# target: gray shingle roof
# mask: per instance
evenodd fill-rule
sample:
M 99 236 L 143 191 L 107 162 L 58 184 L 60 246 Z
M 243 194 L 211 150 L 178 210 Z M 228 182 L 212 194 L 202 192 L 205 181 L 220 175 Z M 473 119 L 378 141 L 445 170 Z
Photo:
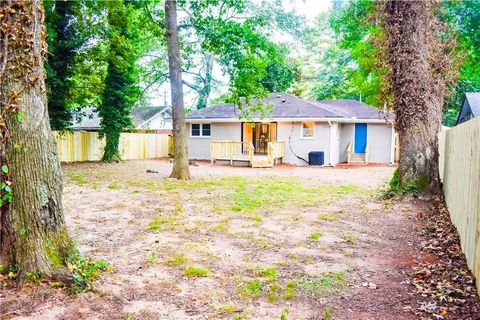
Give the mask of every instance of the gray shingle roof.
M 361 119 L 384 119 L 384 115 L 383 111 L 355 100 L 337 100 L 309 101 L 284 93 L 273 93 L 263 100 L 264 104 L 273 106 L 273 110 L 266 113 L 265 117 L 273 119 L 278 118 L 350 118 L 355 117 Z M 204 109 L 197 110 L 187 114 L 186 118 L 191 120 L 198 119 L 226 119 L 239 118 L 243 113 L 233 104 L 222 104 L 214 105 Z M 251 117 L 255 118 L 260 116 L 259 112 L 250 114 Z M 388 116 L 391 118 L 392 114 Z
M 385 114 L 383 110 L 373 107 L 353 99 L 340 99 L 338 100 L 327 100 L 317 101 L 316 104 L 320 107 L 331 111 L 343 117 L 350 118 L 355 117 L 359 119 L 385 119 Z M 393 118 L 393 113 L 388 112 L 388 118 Z
M 100 118 L 97 112 L 92 108 L 83 108 L 80 110 L 75 112 L 73 122 L 72 129 L 77 130 L 96 130 L 100 128 Z M 168 106 L 162 106 L 160 107 L 137 107 L 132 109 L 131 113 L 131 117 L 135 127 L 139 126 L 156 115 L 163 112 L 169 108 Z
M 269 118 L 303 118 L 307 117 L 314 118 L 321 118 L 336 117 L 337 115 L 327 110 L 317 107 L 314 103 L 283 93 L 275 93 L 270 95 L 262 101 L 264 104 L 273 106 L 273 110 L 264 115 Z M 242 114 L 242 113 L 235 104 L 225 104 L 214 105 L 204 109 L 197 110 L 187 114 L 186 119 L 201 119 L 224 118 L 239 118 Z M 253 112 L 250 116 L 255 118 L 260 116 L 260 112 Z M 253 101 L 253 103 L 257 103 L 257 101 Z
M 479 116 L 480 116 L 480 92 L 466 92 L 465 95 L 474 117 Z
M 134 123 L 135 127 L 139 126 L 156 115 L 163 112 L 170 107 L 165 106 L 162 106 L 160 107 L 137 107 L 132 109 L 131 113 L 131 117 Z

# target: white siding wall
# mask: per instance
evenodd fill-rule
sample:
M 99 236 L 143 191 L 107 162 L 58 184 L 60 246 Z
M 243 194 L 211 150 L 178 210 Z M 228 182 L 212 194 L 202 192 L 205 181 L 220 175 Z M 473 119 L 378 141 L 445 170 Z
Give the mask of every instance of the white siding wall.
M 285 156 L 282 162 L 300 165 L 306 165 L 305 162 L 297 158 L 294 153 L 308 161 L 308 153 L 311 151 L 324 151 L 325 164 L 329 164 L 330 160 L 330 152 L 332 152 L 333 165 L 338 163 L 347 161 L 347 151 L 348 143 L 354 141 L 354 124 L 350 123 L 332 123 L 332 132 L 330 126 L 327 122 L 316 122 L 314 139 L 301 139 L 301 122 L 293 122 L 293 133 L 292 130 L 292 122 L 278 122 L 277 141 L 281 141 L 285 142 Z M 191 125 L 187 123 L 188 137 L 187 141 L 190 159 L 201 159 L 210 160 L 210 142 L 228 140 L 241 141 L 241 123 L 211 123 L 211 137 L 191 137 Z M 391 141 L 391 127 L 385 124 L 374 124 L 368 123 L 367 135 L 370 151 L 369 161 L 373 163 L 390 163 Z M 330 133 L 335 134 L 332 143 L 332 150 L 330 150 Z M 289 138 L 291 136 L 290 143 L 293 153 L 289 145 Z
M 348 158 L 348 150 L 347 152 L 348 145 L 351 141 L 353 144 L 354 128 L 354 124 L 350 123 L 341 123 L 339 127 L 340 127 L 340 139 L 339 162 L 347 162 Z M 368 135 L 368 130 L 367 133 Z
M 330 127 L 328 123 L 324 122 L 317 122 L 315 126 L 315 135 L 314 139 L 301 139 L 301 122 L 293 122 L 293 132 L 292 129 L 292 122 L 278 122 L 278 128 L 277 141 L 285 141 L 285 156 L 282 162 L 300 165 L 308 165 L 305 162 L 297 158 L 294 153 L 308 161 L 308 153 L 311 151 L 324 151 L 325 164 L 328 164 L 330 155 L 329 148 L 330 140 Z M 291 137 L 290 141 L 291 149 L 289 145 L 289 137 Z M 291 148 L 292 148 L 294 152 L 293 154 Z
M 369 146 L 370 153 L 369 156 L 369 162 L 376 163 L 389 163 L 391 155 L 391 138 L 392 132 L 391 127 L 385 123 L 379 123 L 377 124 L 367 123 L 367 139 Z M 347 162 L 348 158 L 348 154 L 347 149 L 350 142 L 354 143 L 354 130 L 355 124 L 351 123 L 341 123 L 340 140 L 340 162 Z
M 211 137 L 191 137 L 191 124 L 189 123 L 187 124 L 188 136 L 187 140 L 189 157 L 191 159 L 199 159 L 210 160 L 210 141 L 221 141 L 228 140 L 241 141 L 241 123 L 211 123 Z
M 369 147 L 369 162 L 376 163 L 390 163 L 391 153 L 391 140 L 392 130 L 390 125 L 384 124 L 373 124 L 369 123 L 367 129 L 367 136 Z
M 172 129 L 172 125 L 171 116 L 168 111 L 167 111 L 160 114 L 159 114 L 152 119 L 150 121 L 143 125 L 142 129 L 154 129 L 152 130 L 159 129 Z

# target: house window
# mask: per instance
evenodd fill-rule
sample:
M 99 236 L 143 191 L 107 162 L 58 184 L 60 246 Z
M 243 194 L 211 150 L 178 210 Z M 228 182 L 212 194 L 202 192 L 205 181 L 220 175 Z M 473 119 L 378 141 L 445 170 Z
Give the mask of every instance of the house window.
M 202 124 L 202 136 L 211 136 L 211 125 L 209 124 Z
M 200 136 L 200 124 L 191 124 L 191 136 Z
M 209 124 L 191 124 L 191 136 L 194 137 L 210 137 L 211 135 L 211 125 Z
M 314 138 L 315 132 L 314 133 L 315 126 L 315 122 L 302 122 L 301 135 L 302 138 L 307 138 L 309 139 Z

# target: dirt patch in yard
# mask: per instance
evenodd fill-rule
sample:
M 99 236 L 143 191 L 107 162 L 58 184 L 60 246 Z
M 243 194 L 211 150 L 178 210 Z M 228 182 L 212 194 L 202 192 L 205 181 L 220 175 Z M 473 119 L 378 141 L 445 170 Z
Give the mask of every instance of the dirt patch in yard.
M 418 263 L 419 232 L 424 224 L 417 216 L 417 212 L 424 211 L 425 204 L 414 200 L 400 202 L 379 200 L 375 191 L 387 182 L 394 169 L 387 167 L 371 167 L 344 169 L 281 166 L 271 169 L 233 168 L 202 163 L 191 167 L 193 181 L 180 182 L 167 178 L 172 165 L 165 161 L 129 161 L 118 164 L 87 163 L 64 165 L 64 206 L 70 233 L 84 256 L 107 260 L 113 267 L 94 283 L 95 291 L 71 297 L 62 290 L 41 286 L 26 287 L 18 291 L 5 286 L 0 292 L 2 301 L 1 318 L 30 319 L 280 319 L 282 314 L 288 319 L 412 319 L 422 299 L 412 294 L 411 278 Z M 436 258 L 427 252 L 424 261 Z

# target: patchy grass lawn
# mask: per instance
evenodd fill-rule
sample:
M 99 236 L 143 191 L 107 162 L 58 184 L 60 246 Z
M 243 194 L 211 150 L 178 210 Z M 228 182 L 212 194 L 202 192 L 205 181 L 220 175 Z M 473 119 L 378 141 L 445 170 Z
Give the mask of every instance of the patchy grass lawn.
M 47 296 L 42 307 L 19 308 L 19 314 L 35 319 L 61 317 L 65 319 L 279 319 L 283 315 L 288 319 L 318 319 L 329 317 L 339 319 L 362 318 L 362 310 L 377 300 L 378 308 L 367 314 L 386 319 L 402 319 L 403 310 L 389 304 L 391 298 L 406 291 L 399 283 L 403 273 L 392 262 L 392 256 L 402 255 L 409 250 L 404 236 L 412 225 L 404 224 L 413 211 L 406 206 L 399 211 L 397 205 L 376 199 L 376 188 L 386 182 L 392 172 L 392 168 L 342 169 L 315 169 L 311 168 L 273 169 L 229 168 L 202 165 L 192 168 L 194 180 L 183 182 L 166 178 L 171 164 L 159 161 L 138 161 L 118 164 L 77 164 L 64 166 L 65 184 L 64 204 L 70 232 L 83 254 L 108 261 L 113 267 L 113 271 L 104 273 L 95 283 L 96 291 L 71 298 L 60 292 Z M 146 174 L 147 169 L 158 170 L 159 174 Z M 357 313 L 352 318 L 348 310 Z

